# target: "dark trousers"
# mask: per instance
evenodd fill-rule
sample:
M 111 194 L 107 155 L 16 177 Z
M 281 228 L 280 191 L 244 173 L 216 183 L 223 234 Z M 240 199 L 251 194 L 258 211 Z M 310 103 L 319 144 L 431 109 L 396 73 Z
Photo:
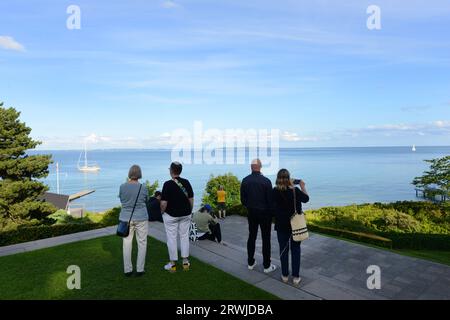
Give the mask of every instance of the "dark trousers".
M 255 246 L 259 227 L 261 228 L 263 251 L 263 264 L 264 268 L 269 268 L 271 264 L 271 238 L 272 218 L 268 212 L 263 210 L 252 209 L 248 209 L 249 236 L 247 244 L 248 258 L 248 265 L 253 265 L 255 262 L 254 256 L 255 254 Z
M 280 256 L 282 271 L 282 275 L 286 277 L 289 276 L 289 250 L 291 251 L 292 273 L 292 277 L 298 278 L 300 271 L 301 249 L 301 242 L 293 241 L 291 233 L 279 232 L 278 230 L 277 235 L 279 244 L 280 252 Z
M 211 224 L 209 225 L 211 232 L 208 232 L 206 233 L 202 236 L 197 239 L 199 240 L 206 240 L 216 241 L 220 243 L 222 240 L 221 230 L 220 225 L 219 223 L 215 224 Z
M 152 217 L 149 218 L 149 221 L 154 222 L 158 221 L 159 222 L 163 222 L 163 220 L 162 216 L 160 216 L 156 218 Z

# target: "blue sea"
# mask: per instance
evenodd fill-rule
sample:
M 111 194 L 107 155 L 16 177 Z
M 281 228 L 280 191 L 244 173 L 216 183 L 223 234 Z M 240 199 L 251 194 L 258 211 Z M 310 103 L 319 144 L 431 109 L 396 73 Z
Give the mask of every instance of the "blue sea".
M 287 168 L 295 178 L 301 178 L 306 182 L 311 200 L 305 209 L 325 206 L 372 202 L 386 202 L 415 199 L 415 191 L 411 181 L 426 169 L 427 165 L 423 160 L 450 155 L 450 147 L 418 147 L 416 152 L 412 152 L 411 147 L 324 148 L 281 149 L 279 153 L 280 168 Z M 89 160 L 97 163 L 102 169 L 97 173 L 83 173 L 78 171 L 77 166 L 81 151 L 33 151 L 32 153 L 52 154 L 54 162 L 50 167 L 50 175 L 44 180 L 49 186 L 51 192 L 56 192 L 56 161 L 60 165 L 60 193 L 73 194 L 82 190 L 92 189 L 96 192 L 73 202 L 87 210 L 100 211 L 119 205 L 118 192 L 120 184 L 125 182 L 129 167 L 133 164 L 139 164 L 143 169 L 144 180 L 159 181 L 160 185 L 169 178 L 168 168 L 171 161 L 171 152 L 167 150 L 93 150 L 88 152 Z M 191 181 L 194 190 L 196 207 L 200 204 L 205 186 L 210 176 L 231 172 L 241 179 L 249 173 L 249 165 L 234 164 L 228 165 L 192 165 L 184 165 L 183 176 Z M 275 175 L 268 176 L 274 183 Z

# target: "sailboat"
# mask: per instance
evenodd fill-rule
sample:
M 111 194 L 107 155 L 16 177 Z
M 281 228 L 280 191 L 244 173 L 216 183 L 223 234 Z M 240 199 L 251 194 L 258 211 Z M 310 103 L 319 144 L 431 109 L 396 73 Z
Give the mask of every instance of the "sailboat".
M 78 170 L 84 172 L 98 172 L 100 169 L 101 168 L 97 165 L 96 164 L 92 165 L 88 165 L 87 154 L 87 145 L 85 141 L 84 156 L 84 165 L 80 166 L 80 162 L 82 154 L 81 152 L 80 157 L 78 163 Z
M 416 147 L 414 144 L 412 147 L 412 151 L 415 152 L 416 151 Z

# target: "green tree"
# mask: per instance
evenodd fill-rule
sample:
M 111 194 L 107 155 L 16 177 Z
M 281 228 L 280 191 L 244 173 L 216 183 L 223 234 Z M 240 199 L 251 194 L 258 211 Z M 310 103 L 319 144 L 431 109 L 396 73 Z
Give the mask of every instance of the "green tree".
M 217 176 L 211 175 L 209 180 L 206 186 L 202 201 L 211 205 L 215 210 L 217 206 L 217 192 L 220 186 L 223 186 L 226 193 L 226 203 L 228 207 L 236 206 L 240 204 L 240 186 L 241 182 L 234 174 L 228 173 L 229 174 L 221 175 Z
M 423 175 L 414 179 L 412 183 L 418 187 L 426 188 L 431 185 L 436 185 L 438 189 L 437 194 L 445 195 L 448 199 L 450 196 L 450 156 L 445 156 L 445 157 L 429 160 L 424 160 L 428 163 L 430 163 L 430 167 L 429 170 L 425 171 Z
M 34 224 L 57 210 L 51 204 L 43 202 L 38 199 L 49 188 L 38 180 L 48 175 L 48 167 L 51 162 L 51 155 L 27 155 L 26 151 L 34 148 L 42 142 L 33 140 L 30 136 L 31 130 L 27 125 L 19 120 L 20 112 L 12 108 L 3 108 L 3 103 L 0 103 L 0 229 L 12 229 L 18 226 L 26 224 Z

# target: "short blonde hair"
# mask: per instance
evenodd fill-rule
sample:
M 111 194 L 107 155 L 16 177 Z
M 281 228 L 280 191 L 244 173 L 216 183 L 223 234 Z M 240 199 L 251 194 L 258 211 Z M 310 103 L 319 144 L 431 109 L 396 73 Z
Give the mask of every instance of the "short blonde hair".
M 134 165 L 129 169 L 128 178 L 131 180 L 138 180 L 142 178 L 142 172 L 140 166 L 136 165 Z

